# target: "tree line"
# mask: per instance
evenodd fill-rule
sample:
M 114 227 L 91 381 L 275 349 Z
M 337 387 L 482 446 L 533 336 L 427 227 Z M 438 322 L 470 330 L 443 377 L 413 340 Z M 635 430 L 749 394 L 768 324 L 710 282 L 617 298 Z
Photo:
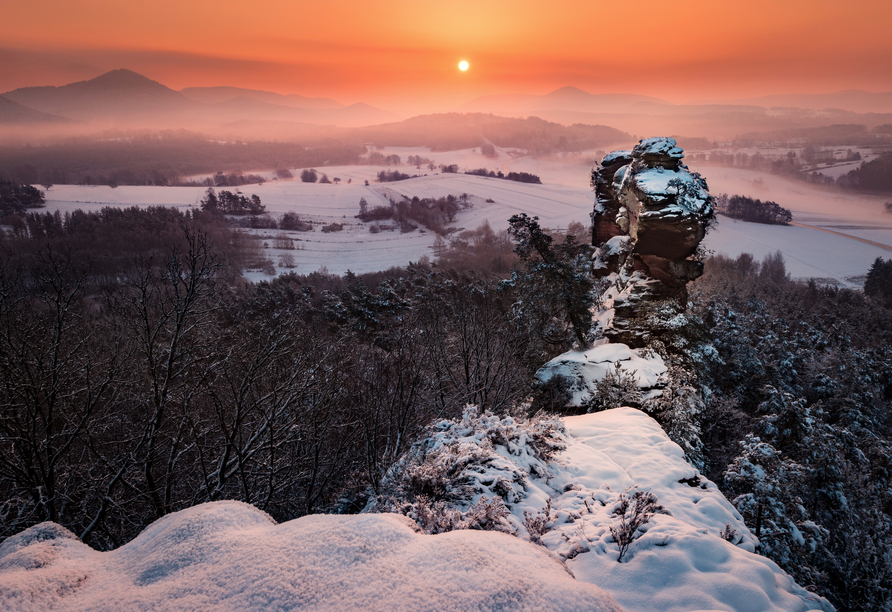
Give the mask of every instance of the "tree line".
M 243 215 L 261 215 L 266 211 L 259 196 L 252 194 L 250 198 L 237 191 L 233 193 L 222 189 L 218 195 L 211 186 L 200 201 L 201 209 L 212 214 Z
M 485 167 L 465 172 L 465 174 L 493 178 L 497 178 L 525 183 L 536 184 L 541 184 L 541 180 L 539 176 L 525 172 L 510 172 L 506 175 L 501 172 L 488 171 Z
M 45 202 L 45 196 L 43 192 L 30 185 L 19 184 L 15 182 L 6 180 L 0 180 L 0 215 L 20 214 L 29 208 L 41 207 Z
M 730 217 L 750 222 L 770 224 L 778 224 L 785 225 L 790 223 L 793 217 L 791 212 L 787 209 L 782 207 L 773 201 L 764 201 L 745 196 L 735 195 L 729 197 L 727 194 L 720 194 L 717 198 L 717 205 L 722 212 Z

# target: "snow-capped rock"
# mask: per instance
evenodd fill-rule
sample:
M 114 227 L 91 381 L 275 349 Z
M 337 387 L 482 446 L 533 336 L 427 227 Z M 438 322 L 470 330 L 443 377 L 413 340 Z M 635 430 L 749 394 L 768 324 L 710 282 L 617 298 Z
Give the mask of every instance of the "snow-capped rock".
M 683 153 L 672 138 L 649 138 L 641 141 L 631 152 L 619 151 L 606 155 L 595 178 L 596 200 L 593 216 L 593 242 L 598 248 L 593 259 L 592 273 L 606 283 L 612 300 L 612 325 L 600 331 L 610 340 L 636 347 L 645 346 L 649 338 L 661 335 L 661 326 L 645 320 L 648 316 L 668 314 L 669 318 L 684 312 L 687 296 L 684 285 L 702 275 L 702 263 L 688 258 L 695 253 L 714 215 L 713 202 L 704 179 L 695 173 L 691 173 L 681 161 Z
M 661 378 L 668 370 L 662 358 L 658 355 L 630 348 L 622 344 L 608 344 L 604 343 L 584 351 L 572 351 L 562 354 L 548 362 L 537 371 L 535 378 L 540 385 L 546 385 L 558 377 L 565 380 L 572 395 L 566 406 L 576 408 L 590 404 L 597 394 L 597 383 L 616 371 L 617 366 L 628 375 L 634 378 L 642 394 L 642 400 L 657 396 L 666 382 Z

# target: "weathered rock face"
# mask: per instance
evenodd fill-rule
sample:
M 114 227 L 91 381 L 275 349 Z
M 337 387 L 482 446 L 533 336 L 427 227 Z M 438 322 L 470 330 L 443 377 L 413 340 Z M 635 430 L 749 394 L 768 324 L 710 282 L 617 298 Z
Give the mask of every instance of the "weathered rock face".
M 593 243 L 597 248 L 593 263 L 593 275 L 604 280 L 608 287 L 605 296 L 610 312 L 602 323 L 604 335 L 614 342 L 622 342 L 632 346 L 644 346 L 650 337 L 671 331 L 673 319 L 685 309 L 687 297 L 685 285 L 702 274 L 702 263 L 688 258 L 695 253 L 714 215 L 712 198 L 708 193 L 705 180 L 682 164 L 683 152 L 672 138 L 651 138 L 643 140 L 631 151 L 619 151 L 607 154 L 593 179 L 596 190 L 596 202 L 593 214 Z

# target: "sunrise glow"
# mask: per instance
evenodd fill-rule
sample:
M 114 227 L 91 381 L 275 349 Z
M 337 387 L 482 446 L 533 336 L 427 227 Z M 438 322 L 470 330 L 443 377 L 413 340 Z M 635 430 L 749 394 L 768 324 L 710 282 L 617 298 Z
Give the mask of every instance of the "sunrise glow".
M 114 0 L 38 0 L 7 4 L 0 25 L 0 92 L 27 86 L 58 85 L 93 78 L 110 70 L 125 67 L 174 88 L 227 85 L 382 105 L 428 100 L 459 105 L 481 95 L 512 93 L 542 94 L 568 85 L 592 92 L 629 92 L 680 101 L 798 92 L 824 92 L 855 88 L 873 91 L 892 90 L 892 75 L 886 59 L 892 55 L 892 3 L 870 0 L 846 3 L 819 0 L 778 2 L 717 3 L 712 0 L 689 0 L 683 8 L 671 3 L 643 1 L 630 19 L 625 5 L 564 0 L 545 4 L 529 0 L 483 3 L 460 0 L 445 4 L 400 0 L 381 4 L 344 0 L 327 3 L 272 3 L 261 8 L 234 0 L 224 9 L 209 0 L 184 3 L 173 0 L 121 2 Z M 458 47 L 475 56 L 475 70 L 456 70 L 455 55 Z M 452 79 L 464 74 L 460 86 Z
M 463 71 L 467 71 L 469 67 L 469 65 L 467 61 L 462 61 L 458 63 L 459 70 Z

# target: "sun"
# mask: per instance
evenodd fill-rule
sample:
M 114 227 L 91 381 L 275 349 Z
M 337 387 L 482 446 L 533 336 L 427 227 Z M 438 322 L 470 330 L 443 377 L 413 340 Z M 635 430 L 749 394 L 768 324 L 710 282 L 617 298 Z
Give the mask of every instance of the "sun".
M 461 71 L 467 71 L 469 67 L 469 63 L 467 61 L 463 60 L 459 62 L 458 66 Z

